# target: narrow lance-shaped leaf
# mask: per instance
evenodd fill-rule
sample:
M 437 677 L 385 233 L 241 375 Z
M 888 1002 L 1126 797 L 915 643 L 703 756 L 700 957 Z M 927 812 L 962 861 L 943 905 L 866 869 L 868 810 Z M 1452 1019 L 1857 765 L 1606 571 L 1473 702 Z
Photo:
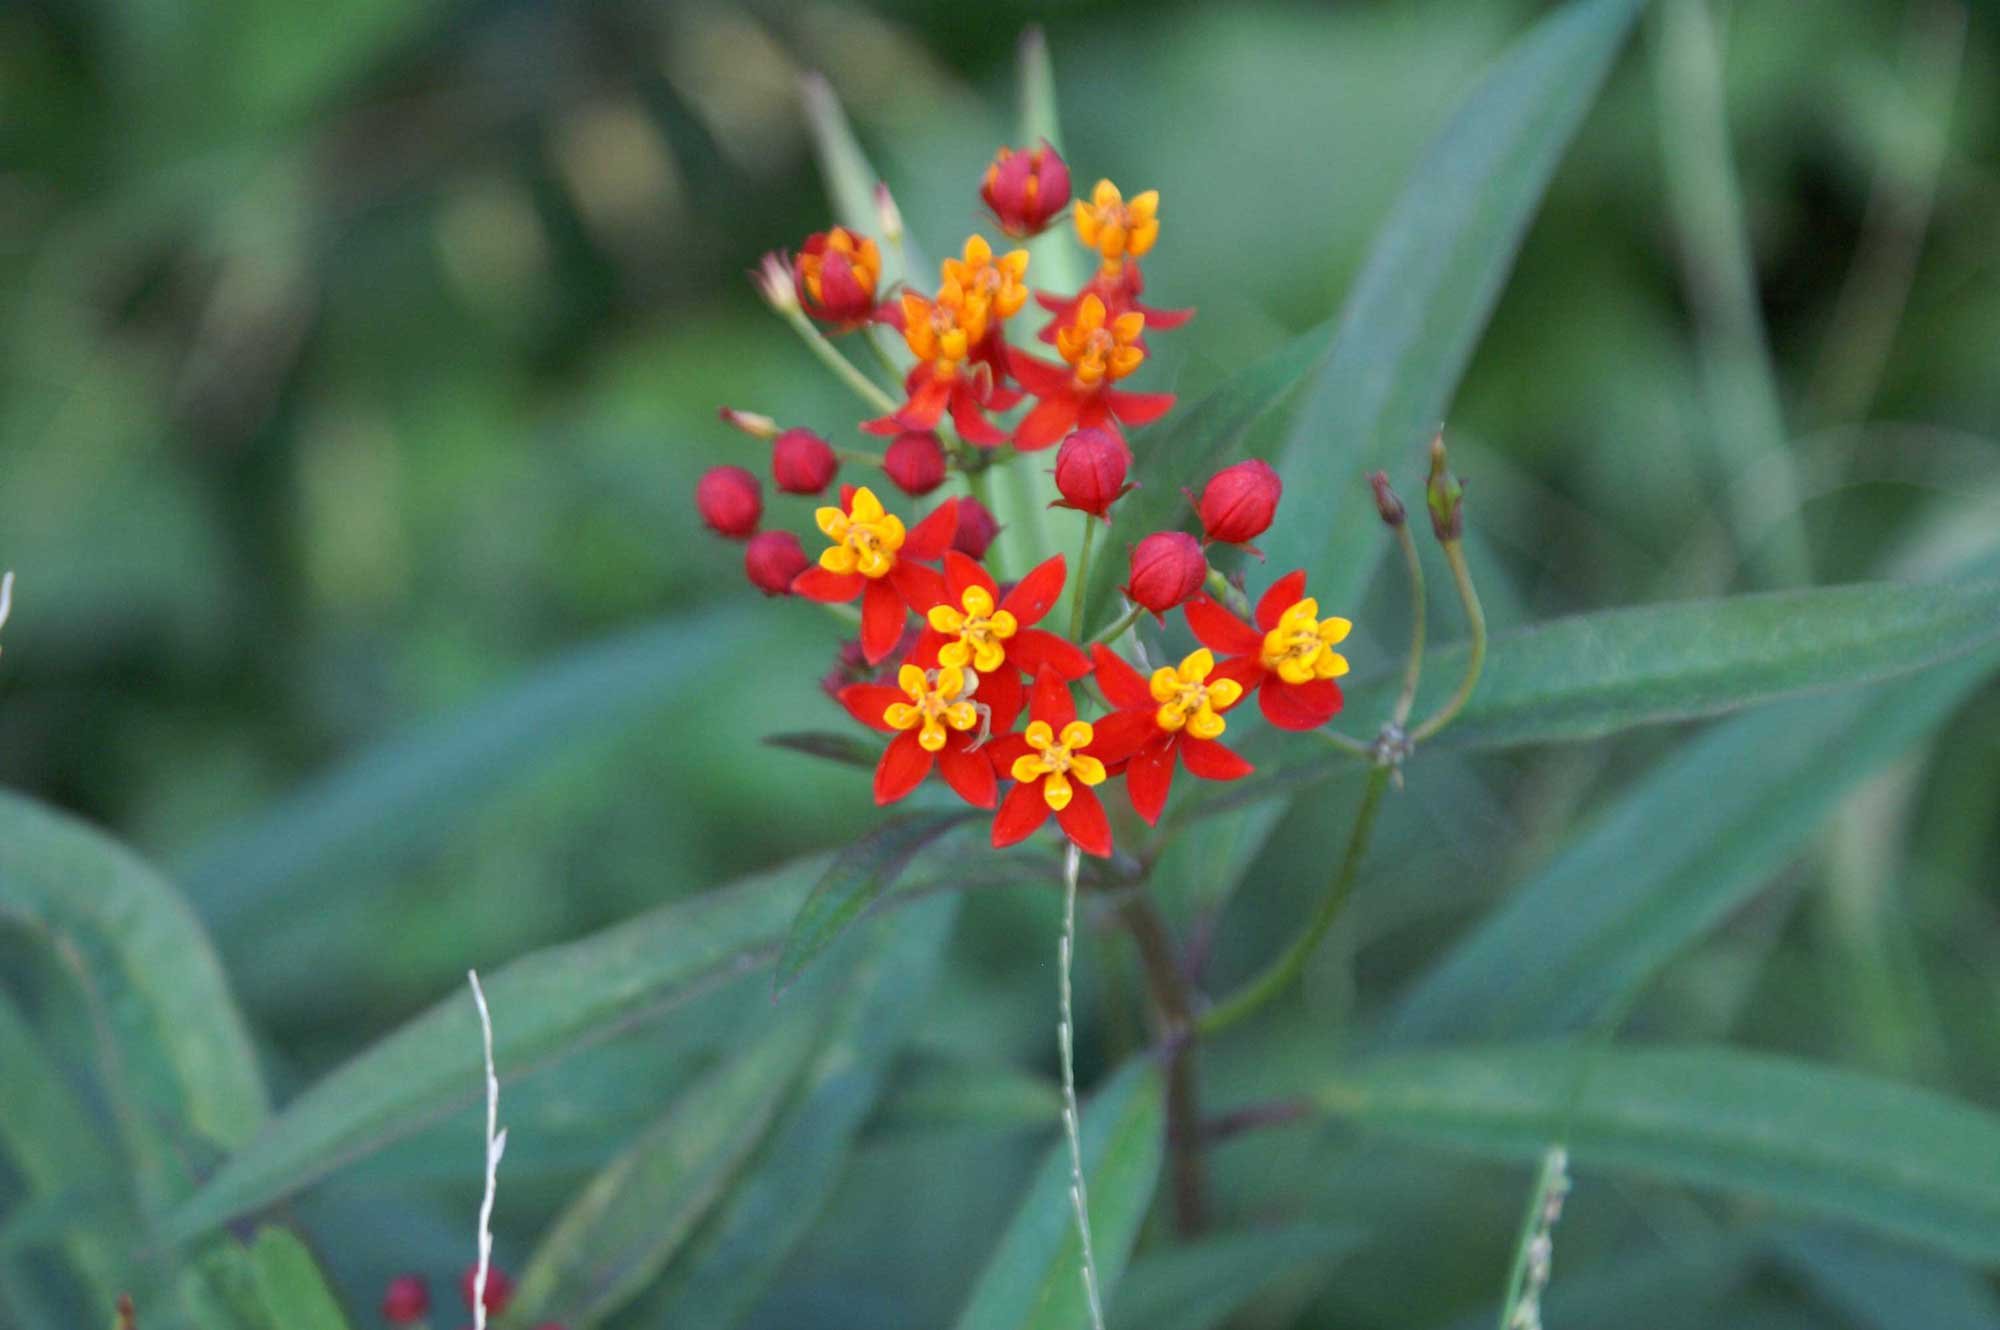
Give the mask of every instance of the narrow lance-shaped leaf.
M 288 1330 L 347 1330 L 347 1323 L 313 1256 L 293 1233 L 276 1225 L 259 1229 L 250 1248 L 257 1286 L 273 1323 Z
M 956 1323 L 956 1330 L 1081 1330 L 1088 1322 L 1081 1274 L 1081 1249 L 1070 1199 L 1071 1173 L 1066 1144 L 1059 1140 L 1044 1158 L 1022 1202 Z M 1106 1304 L 1116 1306 L 1113 1296 L 1157 1184 L 1163 1153 L 1163 1105 L 1161 1084 L 1155 1068 L 1144 1062 L 1128 1065 L 1092 1097 L 1081 1119 L 1082 1150 L 1097 1270 Z
M 1305 1278 L 1332 1279 L 1342 1257 L 1361 1246 L 1367 1234 L 1359 1228 L 1302 1224 L 1224 1234 L 1174 1246 L 1135 1261 L 1124 1277 L 1117 1306 L 1108 1315 L 1111 1330 L 1208 1330 L 1224 1324 L 1259 1295 L 1278 1284 Z
M 868 160 L 831 85 L 822 74 L 813 73 L 801 80 L 801 95 L 819 166 L 833 205 L 834 215 L 843 227 L 881 241 L 882 237 L 874 190 L 884 179 Z M 900 256 L 895 245 L 882 244 L 879 292 L 886 292 L 899 281 L 909 281 L 922 288 L 933 272 L 917 246 L 916 239 L 905 232 Z
M 1616 1168 L 1676 1183 L 1712 1188 L 1842 1220 L 1973 1261 L 2000 1262 L 2000 1117 L 1929 1092 L 1829 1067 L 1711 1047 L 1622 1050 L 1585 1043 L 1494 1047 L 1403 1056 L 1367 1064 L 1322 1092 L 1322 1105 L 1342 1118 L 1396 1133 L 1438 1138 L 1477 1151 L 1527 1159 L 1558 1138 L 1570 1145 L 1578 1177 Z
M 1593 100 L 1643 0 L 1578 0 L 1543 20 L 1508 51 L 1459 107 L 1410 175 L 1348 297 L 1329 355 L 1314 377 L 1278 464 L 1288 489 L 1278 524 L 1261 540 L 1275 568 L 1305 567 L 1322 606 L 1354 606 L 1386 544 L 1362 474 L 1412 457 L 1439 425 L 1511 267 L 1515 253 L 1558 162 Z

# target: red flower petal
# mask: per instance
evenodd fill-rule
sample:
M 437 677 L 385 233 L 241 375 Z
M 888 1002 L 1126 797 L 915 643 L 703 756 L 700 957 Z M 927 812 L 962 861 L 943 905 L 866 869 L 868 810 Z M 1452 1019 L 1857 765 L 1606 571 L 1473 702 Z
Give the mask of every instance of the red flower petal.
M 1145 314 L 1146 320 L 1145 327 L 1147 331 L 1170 331 L 1183 326 L 1195 316 L 1196 310 L 1192 308 L 1173 310 L 1156 309 L 1150 306 L 1135 306 Z
M 1276 581 L 1260 600 L 1256 608 L 1256 619 L 1258 626 L 1267 632 L 1275 628 L 1284 611 L 1304 598 L 1306 572 L 1301 568 Z
M 897 594 L 908 607 L 921 618 L 928 610 L 945 599 L 945 585 L 943 577 L 936 571 L 905 558 L 898 558 L 886 578 Z
M 1017 783 L 1003 799 L 993 824 L 992 843 L 995 848 L 1004 848 L 1026 839 L 1044 824 L 1049 812 L 1042 790 L 1042 780 Z
M 1159 728 L 1155 719 L 1155 705 L 1149 700 L 1144 708 L 1117 711 L 1093 722 L 1094 738 L 1086 751 L 1108 765 L 1115 765 L 1133 757 L 1142 748 L 1167 737 Z
M 1028 355 L 1018 349 L 1010 348 L 1008 362 L 1013 377 L 1029 392 L 1039 397 L 1065 396 L 1073 392 L 1072 376 L 1067 367 L 1050 363 Z
M 1181 743 L 1182 759 L 1190 774 L 1206 780 L 1227 781 L 1239 779 L 1252 773 L 1254 769 L 1253 765 L 1229 748 L 1216 741 L 1200 739 L 1184 733 Z
M 887 684 L 852 684 L 838 693 L 839 700 L 854 718 L 870 728 L 885 732 L 894 732 L 884 719 L 884 714 L 889 706 L 909 700 L 900 688 Z
M 1254 655 L 1260 652 L 1263 644 L 1263 634 L 1252 628 L 1205 594 L 1200 594 L 1188 601 L 1184 608 L 1188 624 L 1198 641 L 1216 653 L 1227 656 Z
M 1106 389 L 1104 395 L 1109 411 L 1122 423 L 1135 427 L 1142 427 L 1162 417 L 1174 406 L 1176 399 L 1174 394 L 1152 393 L 1137 393 Z
M 1112 849 L 1112 835 L 1104 807 L 1092 788 L 1076 781 L 1072 787 L 1072 799 L 1066 807 L 1056 814 L 1058 823 L 1071 840 L 1084 852 L 1098 857 L 1108 857 Z
M 1027 743 L 1023 734 L 1009 733 L 998 736 L 979 751 L 989 760 L 996 773 L 1007 773 L 1014 760 L 1033 751 Z
M 1290 684 L 1271 674 L 1260 694 L 1260 704 L 1266 719 L 1277 728 L 1294 731 L 1311 730 L 1324 724 L 1340 711 L 1343 701 L 1341 690 L 1334 680 L 1315 680 L 1302 684 Z
M 992 809 L 997 801 L 997 783 L 993 767 L 983 752 L 967 751 L 968 737 L 954 731 L 937 757 L 941 775 L 950 787 L 972 806 L 984 809 Z
M 981 447 L 996 447 L 1007 442 L 1009 437 L 1007 433 L 987 419 L 981 404 L 971 391 L 962 388 L 953 392 L 950 398 L 951 417 L 961 436 L 965 441 Z
M 1079 418 L 1079 403 L 1069 396 L 1050 396 L 1042 399 L 1017 425 L 1013 437 L 1014 446 L 1023 451 L 1033 451 L 1049 447 L 1064 437 L 1077 425 Z
M 908 531 L 898 560 L 911 559 L 928 563 L 936 563 L 950 547 L 957 530 L 958 516 L 958 499 L 952 498 L 947 500 Z
M 1238 683 L 1244 690 L 1246 694 L 1257 690 L 1266 680 L 1273 677 L 1261 664 L 1260 658 L 1256 655 L 1243 655 L 1224 659 L 1218 662 L 1208 681 L 1211 685 L 1219 679 L 1229 679 Z
M 913 374 L 908 401 L 892 418 L 901 429 L 924 432 L 933 431 L 943 415 L 953 393 L 956 377 L 941 378 L 920 365 Z M 920 373 L 922 382 L 915 381 Z
M 798 575 L 792 583 L 792 593 L 823 603 L 843 603 L 851 601 L 862 593 L 865 579 L 860 573 L 833 573 L 815 564 Z
M 1148 745 L 1134 754 L 1126 771 L 1126 785 L 1134 810 L 1149 825 L 1156 825 L 1170 792 L 1174 774 L 1176 745 L 1171 736 L 1162 736 L 1162 741 Z
M 878 664 L 892 653 L 902 635 L 906 616 L 904 599 L 884 579 L 865 579 L 866 585 L 862 599 L 862 616 L 860 640 L 865 660 L 871 665 Z
M 1113 706 L 1120 709 L 1143 709 L 1149 712 L 1157 705 L 1152 698 L 1146 678 L 1121 657 L 1102 644 L 1097 644 L 1090 649 L 1098 683 Z
M 1032 719 L 1044 722 L 1058 731 L 1075 719 L 1075 707 L 1068 685 L 1054 669 L 1045 667 L 1038 672 L 1034 682 L 1030 705 Z
M 927 670 L 939 668 L 938 653 L 941 647 L 956 638 L 936 631 L 928 626 L 921 629 L 908 661 Z
M 947 552 L 944 563 L 947 592 L 946 603 L 956 610 L 963 606 L 963 592 L 971 586 L 980 586 L 999 603 L 998 585 L 984 567 L 975 560 L 955 549 Z
M 999 604 L 1014 616 L 1023 628 L 1040 621 L 1060 597 L 1066 577 L 1066 562 L 1063 555 L 1057 554 L 1029 570 Z
M 1081 679 L 1091 672 L 1090 660 L 1081 649 L 1055 634 L 1039 629 L 1022 629 L 1008 643 L 1009 660 L 1024 672 L 1038 674 L 1045 664 L 1067 680 Z
M 917 729 L 901 732 L 888 746 L 877 768 L 874 783 L 874 797 L 877 805 L 885 805 L 906 797 L 930 772 L 935 757 L 920 744 Z
M 1011 662 L 1004 663 L 1000 670 L 980 677 L 975 700 L 991 709 L 991 732 L 1003 735 L 1012 729 L 1019 716 L 1025 700 L 1025 691 L 1019 672 Z

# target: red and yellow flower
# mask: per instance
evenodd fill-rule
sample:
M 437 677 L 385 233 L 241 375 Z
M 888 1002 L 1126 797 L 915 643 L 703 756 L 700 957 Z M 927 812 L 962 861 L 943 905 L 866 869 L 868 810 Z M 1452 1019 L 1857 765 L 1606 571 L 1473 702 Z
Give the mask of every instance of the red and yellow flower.
M 957 525 L 957 500 L 948 500 L 915 526 L 907 529 L 901 519 L 887 511 L 870 488 L 843 487 L 841 507 L 822 507 L 816 510 L 816 523 L 831 543 L 819 556 L 817 565 L 800 573 L 791 586 L 795 594 L 830 604 L 862 599 L 861 646 L 868 663 L 877 664 L 893 652 L 904 628 L 906 610 L 922 615 L 942 598 L 945 583 L 937 571 L 922 564 L 938 562 L 950 547 Z
M 1030 723 L 1022 733 L 1005 735 L 991 744 L 993 765 L 1017 782 L 1002 800 L 993 825 L 992 844 L 997 848 L 1015 844 L 1033 834 L 1053 814 L 1065 835 L 1086 854 L 1108 857 L 1113 846 L 1110 826 L 1104 807 L 1094 790 L 1109 777 L 1108 764 L 1130 755 L 1101 747 L 1092 724 L 1078 720 L 1068 684 L 1051 668 L 1044 667 L 1037 675 L 1029 698 Z
M 859 326 L 869 321 L 875 314 L 875 294 L 881 271 L 880 253 L 874 240 L 837 226 L 808 237 L 792 261 L 793 276 L 800 306 L 811 317 L 846 329 Z
M 839 700 L 858 721 L 876 730 L 897 735 L 886 748 L 874 774 L 874 798 L 880 806 L 907 796 L 935 767 L 955 792 L 975 807 L 993 808 L 998 794 L 993 764 L 980 745 L 993 730 L 1010 728 L 1018 714 L 1018 700 L 1012 712 L 973 699 L 980 682 L 978 676 L 957 666 L 943 665 L 929 671 L 908 662 L 898 669 L 896 684 L 860 683 L 841 690 Z
M 992 576 L 975 561 L 954 550 L 944 556 L 945 595 L 928 610 L 926 628 L 913 654 L 919 664 L 968 668 L 978 673 L 983 699 L 997 715 L 1017 716 L 1023 697 L 1022 674 L 1037 675 L 1046 665 L 1067 681 L 1088 675 L 1091 662 L 1079 648 L 1053 633 L 1035 627 L 1058 601 L 1066 579 L 1066 560 L 1058 553 L 1029 572 L 1002 597 Z
M 1109 318 L 1104 301 L 1089 293 L 1078 304 L 1073 321 L 1057 332 L 1054 344 L 1066 365 L 1059 367 L 1017 351 L 1009 359 L 1016 380 L 1039 401 L 1017 426 L 1013 438 L 1016 448 L 1032 450 L 1050 446 L 1077 428 L 1102 427 L 1108 422 L 1141 427 L 1165 414 L 1174 405 L 1174 395 L 1125 392 L 1110 386 L 1135 371 L 1146 357 L 1139 340 L 1146 317 L 1134 310 Z
M 917 362 L 905 378 L 906 403 L 892 414 L 863 423 L 862 430 L 885 437 L 908 431 L 933 431 L 948 411 L 962 438 L 979 446 L 994 447 L 1007 441 L 1007 434 L 985 418 L 987 409 L 1003 409 L 1015 400 L 1002 395 L 996 401 L 997 381 L 991 366 L 974 358 L 988 336 L 990 303 L 967 299 L 963 289 L 947 281 L 935 300 L 907 291 L 886 320 L 902 331 L 906 344 Z
M 1344 618 L 1320 616 L 1317 600 L 1304 595 L 1306 574 L 1300 569 L 1275 582 L 1257 604 L 1253 628 L 1204 594 L 1186 603 L 1188 624 L 1201 644 L 1226 657 L 1216 668 L 1217 677 L 1236 680 L 1247 691 L 1258 691 L 1262 712 L 1274 727 L 1297 731 L 1318 728 L 1339 712 L 1344 698 L 1335 680 L 1349 672 L 1347 659 L 1333 648 L 1346 639 L 1352 625 Z
M 1140 303 L 1143 282 L 1138 259 L 1152 248 L 1159 235 L 1158 190 L 1148 190 L 1127 201 L 1112 181 L 1100 179 L 1089 200 L 1077 200 L 1073 209 L 1076 232 L 1083 244 L 1100 255 L 1100 269 L 1082 289 L 1068 297 L 1039 293 L 1038 302 L 1055 316 L 1039 335 L 1044 342 L 1055 342 L 1060 329 L 1073 321 L 1083 299 L 1094 294 L 1113 316 L 1131 312 L 1143 313 L 1147 327 L 1160 332 L 1180 327 L 1193 317 L 1193 310 L 1160 310 Z
M 1235 679 L 1215 676 L 1215 658 L 1207 648 L 1186 656 L 1178 667 L 1160 667 L 1148 679 L 1101 644 L 1092 648 L 1096 679 L 1114 711 L 1096 724 L 1098 746 L 1105 751 L 1130 750 L 1123 772 L 1134 810 L 1150 825 L 1156 824 L 1171 790 L 1177 759 L 1197 778 L 1219 781 L 1235 780 L 1251 774 L 1254 766 L 1218 741 L 1228 725 L 1223 715 L 1247 694 Z

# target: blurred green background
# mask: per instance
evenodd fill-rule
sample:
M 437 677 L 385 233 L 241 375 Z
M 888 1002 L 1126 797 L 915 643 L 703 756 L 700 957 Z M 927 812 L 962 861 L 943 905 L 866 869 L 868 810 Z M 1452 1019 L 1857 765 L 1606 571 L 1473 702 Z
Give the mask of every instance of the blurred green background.
M 772 732 L 835 727 L 816 683 L 834 649 L 825 617 L 751 595 L 735 547 L 699 530 L 693 480 L 718 459 L 761 468 L 761 447 L 716 423 L 723 401 L 853 442 L 854 406 L 754 298 L 743 271 L 828 219 L 795 95 L 801 71 L 824 70 L 932 255 L 974 228 L 977 176 L 1012 128 L 1015 38 L 1032 21 L 1049 30 L 1073 171 L 1163 193 L 1164 237 L 1147 271 L 1150 296 L 1201 316 L 1161 346 L 1148 383 L 1193 396 L 1333 310 L 1416 154 L 1481 68 L 1543 5 L 1477 0 L 1321 5 L 492 3 L 17 0 L 0 15 L 0 561 L 21 579 L 0 665 L 0 781 L 104 824 L 175 874 L 212 930 L 263 1046 L 278 1101 L 482 967 L 852 835 L 875 817 L 861 776 L 758 743 Z M 2000 32 L 1942 0 L 1746 0 L 1716 6 L 1740 199 L 1817 581 L 1937 572 L 2000 532 Z M 1698 217 L 1671 208 L 1668 185 L 1702 131 L 1644 23 L 1551 189 L 1450 421 L 1494 625 L 1747 588 L 1746 550 L 1716 481 L 1759 374 Z M 1923 750 L 1887 768 L 1837 815 L 1850 851 L 1814 855 L 1675 970 L 1639 1016 L 1650 1028 L 1868 1064 L 1988 1103 L 2000 1100 L 2000 694 L 1989 682 Z M 1397 801 L 1350 946 L 1314 973 L 1306 1031 L 1369 1008 L 1677 734 L 1460 765 Z M 1000 1124 L 878 1128 L 757 1325 L 936 1326 L 956 1309 L 1048 1133 L 998 1112 Z M 501 1260 L 698 1065 L 767 1009 L 754 982 L 521 1086 L 501 1218 Z M 479 1162 L 468 1118 L 344 1172 L 298 1206 L 317 1251 L 360 1310 L 393 1270 L 463 1265 Z M 1376 1162 L 1396 1186 L 1458 1196 L 1449 1224 L 1341 1281 L 1297 1325 L 1431 1325 L 1490 1300 L 1517 1214 L 1520 1173 L 1391 1150 Z M 309 875 L 284 867 L 293 837 L 341 832 L 259 820 L 290 795 L 461 707 L 531 735 L 478 764 L 450 818 L 349 839 Z M 1049 1073 L 1050 900 L 975 895 L 917 1056 Z M 1686 1197 L 1616 1187 L 1582 1200 L 1563 1271 L 1689 1249 L 1719 1221 Z M 557 665 L 602 639 L 654 657 L 696 639 L 722 648 L 668 691 L 640 689 L 611 724 L 569 725 L 576 693 L 633 687 L 626 656 Z M 1231 913 L 1225 956 L 1266 955 L 1308 896 L 1281 843 L 1260 860 L 1258 909 Z M 1780 1269 L 1728 1280 L 1732 1324 L 1826 1324 L 1827 1303 Z M 1241 1196 L 1329 1187 L 1368 1197 L 1370 1178 L 1299 1179 L 1299 1140 L 1223 1155 Z M 1846 1004 L 1855 947 L 1907 984 L 1886 1032 Z M 1401 590 L 1385 578 L 1359 619 L 1397 640 Z M 1271 1041 L 1213 1068 L 1217 1085 L 1290 1051 Z M 1085 1005 L 1094 1012 L 1106 958 L 1085 948 Z M 1085 1047 L 1087 1080 L 1117 1031 L 1099 1022 Z M 769 520 L 806 530 L 808 504 L 784 499 Z M 669 641 L 618 638 L 684 612 Z

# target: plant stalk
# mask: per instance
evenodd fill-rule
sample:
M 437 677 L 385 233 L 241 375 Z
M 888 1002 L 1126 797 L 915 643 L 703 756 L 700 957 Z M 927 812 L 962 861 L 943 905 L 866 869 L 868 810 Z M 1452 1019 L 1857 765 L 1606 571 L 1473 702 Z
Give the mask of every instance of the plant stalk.
M 1081 514 L 1084 525 L 1076 572 L 1071 589 L 1071 607 L 1069 633 L 1071 640 L 1080 640 L 1083 632 L 1092 548 L 1098 520 L 1089 514 Z
M 1196 1030 L 1191 989 L 1164 920 L 1142 886 L 1132 890 L 1119 909 L 1119 918 L 1135 942 L 1156 1014 L 1166 1085 L 1167 1146 L 1177 1228 L 1184 1237 L 1199 1233 L 1206 1222 L 1207 1186 L 1196 1055 Z
M 1443 549 L 1449 563 L 1470 631 L 1470 645 L 1465 673 L 1457 689 L 1445 705 L 1413 730 L 1409 737 L 1412 744 L 1432 738 L 1456 717 L 1470 699 L 1482 671 L 1486 652 L 1487 634 L 1483 611 L 1464 556 L 1462 542 L 1452 540 L 1443 542 Z
M 1401 686 L 1392 715 L 1392 722 L 1399 731 L 1405 726 L 1415 701 L 1426 642 L 1426 603 L 1425 582 L 1420 554 L 1408 521 L 1398 521 L 1393 528 L 1405 560 L 1410 591 L 1412 620 L 1411 643 Z

